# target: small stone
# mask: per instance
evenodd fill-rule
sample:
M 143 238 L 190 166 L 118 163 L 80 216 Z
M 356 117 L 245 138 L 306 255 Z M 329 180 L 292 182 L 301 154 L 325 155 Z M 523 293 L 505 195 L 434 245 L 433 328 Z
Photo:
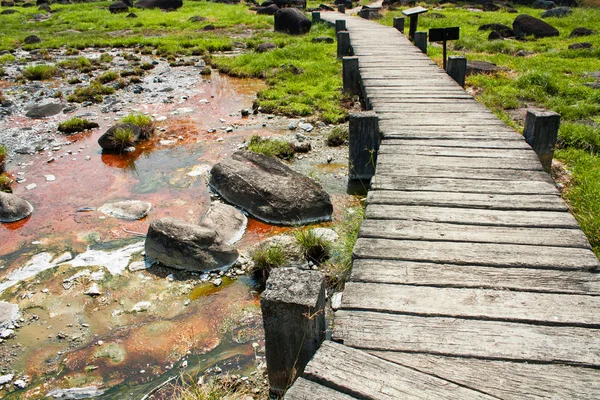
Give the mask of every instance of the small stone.
M 308 123 L 300 123 L 298 126 L 306 132 L 309 132 L 313 130 L 314 128 L 312 124 Z
M 133 313 L 145 312 L 149 310 L 151 306 L 151 303 L 147 301 L 137 302 L 132 308 L 131 311 Z
M 97 283 L 93 283 L 86 291 L 84 294 L 91 296 L 98 296 L 102 294 Z
M 1 331 L 0 332 L 0 338 L 4 339 L 8 339 L 14 337 L 14 330 L 12 329 L 5 329 Z
M 290 122 L 288 126 L 289 131 L 290 130 L 294 130 L 297 129 L 297 124 L 294 122 Z
M 14 381 L 13 385 L 17 388 L 19 389 L 23 389 L 27 386 L 25 381 L 21 379 L 19 380 Z
M 28 190 L 32 190 L 36 188 L 37 186 L 37 184 L 33 183 L 32 183 L 26 186 L 27 191 Z
M 47 181 L 55 181 L 56 179 L 57 178 L 53 175 L 45 175 L 46 182 Z
M 0 376 L 0 385 L 3 385 L 12 381 L 14 377 L 14 374 L 6 374 L 8 375 L 4 375 Z
M 343 292 L 336 292 L 338 293 L 334 293 L 331 298 L 331 306 L 334 311 L 335 311 L 341 308 L 342 304 L 342 302 Z
M 217 287 L 222 285 L 223 281 L 221 278 L 218 278 L 212 281 L 213 285 Z
M 184 306 L 188 306 L 191 302 L 190 299 L 186 299 L 183 304 Z

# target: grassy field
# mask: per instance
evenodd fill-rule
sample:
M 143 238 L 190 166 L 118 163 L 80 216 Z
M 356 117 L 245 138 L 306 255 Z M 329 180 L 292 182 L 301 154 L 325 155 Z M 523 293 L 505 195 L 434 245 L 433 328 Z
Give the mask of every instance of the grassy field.
M 3 25 L 0 37 L 0 50 L 13 50 L 19 47 L 27 50 L 36 49 L 52 49 L 64 47 L 68 49 L 136 47 L 144 52 L 151 51 L 160 56 L 203 55 L 209 57 L 212 65 L 235 76 L 265 78 L 270 87 L 259 93 L 258 105 L 265 111 L 294 116 L 312 116 L 325 122 L 336 123 L 345 120 L 347 114 L 341 105 L 341 63 L 335 59 L 336 44 L 311 41 L 318 36 L 334 37 L 334 29 L 324 25 L 315 25 L 308 35 L 294 36 L 273 32 L 273 16 L 257 15 L 244 5 L 228 5 L 202 1 L 186 1 L 181 9 L 168 13 L 157 10 L 133 9 L 138 18 L 126 18 L 126 14 L 109 14 L 108 7 L 112 2 L 100 2 L 66 5 L 53 4 L 52 9 L 56 11 L 46 20 L 34 22 L 33 15 L 39 13 L 36 7 L 19 9 L 19 13 L 2 16 Z M 254 51 L 257 45 L 266 42 L 277 44 L 277 49 L 263 53 Z M 219 53 L 245 47 L 247 54 L 237 57 L 224 56 Z M 26 45 L 22 42 L 29 35 L 36 35 L 43 39 L 41 43 Z M 194 16 L 205 17 L 201 22 L 189 21 Z M 0 63 L 11 62 L 10 56 L 3 56 Z M 209 25 L 213 25 L 215 30 L 203 30 Z
M 517 129 L 522 129 L 522 119 L 513 117 L 529 106 L 542 107 L 560 113 L 562 117 L 558 147 L 554 157 L 565 164 L 571 177 L 563 193 L 595 250 L 596 254 L 600 255 L 600 143 L 600 90 L 585 85 L 600 80 L 600 8 L 573 8 L 572 15 L 562 18 L 546 18 L 547 22 L 559 30 L 561 36 L 536 39 L 529 37 L 524 41 L 511 39 L 495 41 L 487 41 L 488 31 L 478 31 L 479 25 L 497 23 L 511 27 L 515 17 L 523 13 L 539 18 L 543 10 L 517 6 L 518 14 L 501 10 L 497 12 L 480 12 L 468 10 L 464 7 L 448 4 L 437 7 L 422 3 L 432 13 L 442 14 L 445 18 L 433 18 L 425 13 L 419 20 L 419 30 L 425 31 L 430 28 L 459 26 L 461 39 L 449 43 L 449 55 L 465 55 L 467 59 L 493 62 L 506 70 L 492 75 L 475 75 L 467 78 L 467 87 L 471 88 L 477 99 L 493 110 L 503 120 Z M 575 27 L 583 27 L 597 31 L 591 36 L 569 38 Z M 442 50 L 440 46 L 430 46 L 428 53 L 438 64 L 442 64 Z M 387 12 L 381 23 L 392 26 L 393 17 L 402 16 L 400 10 Z M 592 43 L 593 48 L 581 50 L 569 50 L 568 45 L 581 42 Z M 525 56 L 516 56 L 521 50 L 532 54 Z

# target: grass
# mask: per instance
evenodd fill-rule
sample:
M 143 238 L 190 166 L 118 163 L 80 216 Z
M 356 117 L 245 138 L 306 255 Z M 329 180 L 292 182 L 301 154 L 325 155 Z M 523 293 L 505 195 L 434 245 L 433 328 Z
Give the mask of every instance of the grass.
M 67 134 L 72 134 L 99 127 L 98 123 L 88 121 L 87 119 L 83 119 L 78 117 L 74 117 L 70 119 L 63 122 L 58 125 L 58 131 Z
M 272 245 L 270 246 L 260 246 L 250 254 L 251 258 L 254 264 L 250 271 L 262 287 L 265 285 L 272 269 L 284 267 L 288 261 L 288 257 L 283 247 L 279 245 Z
M 104 95 L 109 95 L 114 93 L 116 90 L 110 87 L 104 86 L 99 82 L 95 81 L 88 86 L 84 87 L 76 88 L 73 94 L 69 95 L 67 98 L 68 101 L 73 102 L 82 103 L 86 101 L 90 101 L 93 103 L 102 103 Z
M 327 146 L 335 147 L 340 146 L 348 142 L 348 129 L 344 126 L 339 126 L 334 128 L 333 128 L 331 132 L 327 135 L 326 142 Z
M 299 229 L 294 232 L 294 236 L 301 249 L 306 260 L 318 265 L 327 260 L 330 256 L 332 244 L 315 233 L 314 229 Z
M 600 135 L 600 90 L 585 85 L 600 80 L 600 76 L 594 77 L 591 73 L 600 71 L 600 34 L 570 39 L 569 34 L 577 27 L 585 27 L 596 31 L 600 23 L 600 8 L 575 7 L 571 15 L 563 18 L 549 18 L 544 20 L 558 29 L 561 34 L 557 37 L 541 38 L 537 39 L 530 37 L 523 41 L 513 40 L 487 41 L 488 31 L 478 31 L 479 26 L 491 23 L 498 23 L 510 26 L 517 15 L 524 13 L 539 18 L 543 10 L 517 6 L 518 14 L 503 12 L 472 12 L 453 4 L 445 4 L 435 11 L 448 17 L 443 19 L 419 18 L 419 30 L 441 27 L 460 26 L 460 39 L 449 43 L 449 55 L 465 55 L 467 59 L 493 62 L 505 70 L 491 75 L 475 75 L 467 78 L 466 86 L 474 90 L 477 99 L 491 109 L 504 121 L 518 130 L 523 128 L 522 121 L 511 118 L 510 110 L 535 106 L 558 112 L 562 118 L 555 158 L 565 163 L 572 170 L 573 180 L 564 196 L 593 246 L 596 254 L 600 256 L 600 241 L 598 237 L 598 225 L 593 221 L 600 220 L 600 197 L 594 179 L 598 179 Z M 441 66 L 442 51 L 440 46 L 429 46 L 428 54 Z M 579 42 L 590 42 L 594 47 L 584 50 L 569 50 L 567 46 Z M 401 10 L 386 13 L 381 23 L 392 25 L 393 17 L 401 16 Z M 525 57 L 515 55 L 520 51 L 532 53 Z
M 119 74 L 113 71 L 109 71 L 101 75 L 96 78 L 97 81 L 102 84 L 106 84 L 114 81 L 118 79 L 119 78 Z
M 12 193 L 12 190 L 10 186 L 13 181 L 5 172 L 1 172 L 3 173 L 0 173 L 0 191 L 10 193 Z
M 293 146 L 289 142 L 278 139 L 263 138 L 257 135 L 253 135 L 250 139 L 247 149 L 250 151 L 272 157 L 276 157 L 287 160 L 293 158 L 294 154 Z
M 134 144 L 136 140 L 136 136 L 134 132 L 130 129 L 126 128 L 116 128 L 113 136 L 115 143 L 121 146 L 121 150 L 126 147 Z
M 4 172 L 5 168 L 5 164 L 6 158 L 8 152 L 6 147 L 4 145 L 0 144 L 0 172 Z
M 141 135 L 142 139 L 147 139 L 151 137 L 154 131 L 155 126 L 153 118 L 149 116 L 142 114 L 137 113 L 133 113 L 126 116 L 121 119 L 121 123 L 130 123 L 139 127 L 141 131 Z
M 22 76 L 26 79 L 32 81 L 36 81 L 47 80 L 53 78 L 58 72 L 57 66 L 52 65 L 42 64 L 40 65 L 30 66 L 25 68 L 22 73 Z
M 79 70 L 84 72 L 92 70 L 92 62 L 85 57 L 78 57 L 70 59 L 62 61 L 58 65 L 62 68 L 72 70 Z
M 245 400 L 249 398 L 260 400 L 268 400 L 267 390 L 263 390 L 258 394 L 254 393 L 253 390 L 257 380 L 253 377 L 247 380 L 243 380 L 225 373 L 224 375 L 210 378 L 207 383 L 199 383 L 194 380 L 181 378 L 182 384 L 178 385 L 170 385 L 167 390 L 170 394 L 170 398 L 174 400 Z

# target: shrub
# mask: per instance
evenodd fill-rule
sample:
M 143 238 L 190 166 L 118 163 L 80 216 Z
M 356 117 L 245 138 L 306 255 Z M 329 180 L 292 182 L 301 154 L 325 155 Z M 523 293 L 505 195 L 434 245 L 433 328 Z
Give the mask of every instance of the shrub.
M 58 130 L 63 133 L 71 134 L 99 127 L 98 123 L 88 121 L 88 120 L 77 117 L 74 117 L 70 119 L 63 122 L 58 125 Z
M 288 262 L 288 258 L 283 247 L 279 245 L 272 245 L 268 247 L 264 246 L 259 247 L 251 254 L 251 258 L 254 264 L 250 271 L 262 287 L 265 285 L 271 271 L 276 268 L 281 268 Z
M 302 247 L 303 254 L 307 261 L 311 261 L 316 264 L 320 264 L 329 258 L 331 247 L 331 242 L 328 241 L 317 235 L 313 229 L 300 229 L 294 232 L 294 236 L 299 245 Z
M 139 114 L 129 114 L 121 119 L 121 123 L 130 123 L 135 125 L 139 127 L 141 131 L 141 139 L 147 139 L 151 137 L 154 131 L 154 121 L 152 117 L 147 115 Z
M 328 146 L 334 147 L 342 145 L 346 143 L 348 139 L 348 128 L 340 126 L 335 128 L 327 135 L 326 142 Z
M 41 65 L 31 66 L 24 69 L 22 74 L 25 79 L 33 81 L 46 80 L 50 79 L 57 74 L 58 71 L 56 67 L 52 65 L 42 64 Z
M 294 157 L 294 150 L 292 145 L 286 141 L 275 139 L 264 139 L 257 135 L 253 135 L 250 139 L 247 149 L 250 151 L 272 157 L 277 157 L 288 160 Z

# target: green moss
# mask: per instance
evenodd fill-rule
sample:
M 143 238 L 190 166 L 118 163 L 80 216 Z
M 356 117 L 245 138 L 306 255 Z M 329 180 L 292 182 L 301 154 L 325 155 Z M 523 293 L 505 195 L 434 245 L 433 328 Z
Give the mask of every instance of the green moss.
M 63 122 L 58 125 L 58 131 L 63 132 L 61 133 L 71 134 L 95 128 L 98 128 L 98 124 L 94 122 L 91 122 L 86 119 L 83 119 L 78 117 L 74 117 L 70 119 Z
M 81 103 L 86 101 L 90 101 L 96 103 L 101 103 L 103 100 L 103 95 L 113 94 L 115 90 L 113 88 L 105 86 L 98 82 L 92 82 L 89 86 L 75 89 L 74 93 L 68 96 L 68 101 L 73 102 Z
M 284 159 L 291 159 L 294 155 L 294 151 L 293 147 L 289 142 L 277 139 L 273 139 L 263 138 L 257 135 L 253 135 L 250 139 L 247 149 L 250 151 L 272 157 L 278 157 Z
M 126 351 L 124 347 L 118 344 L 114 343 L 108 343 L 101 346 L 94 354 L 94 358 L 105 358 L 109 360 L 111 364 L 117 365 L 122 363 L 125 359 L 127 355 Z
M 46 80 L 53 78 L 57 73 L 58 69 L 53 65 L 40 64 L 42 65 L 38 65 L 27 67 L 23 70 L 22 75 L 25 79 L 33 81 Z

